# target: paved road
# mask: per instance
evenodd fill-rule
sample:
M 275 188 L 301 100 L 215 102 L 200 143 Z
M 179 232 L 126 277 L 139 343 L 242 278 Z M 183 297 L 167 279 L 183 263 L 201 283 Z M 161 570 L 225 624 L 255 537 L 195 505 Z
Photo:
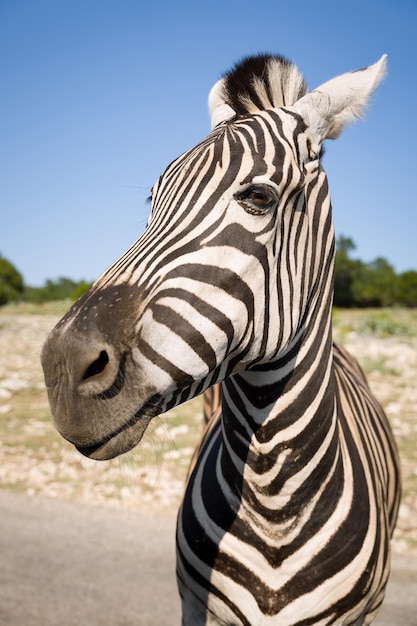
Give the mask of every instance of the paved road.
M 174 626 L 180 624 L 180 607 L 176 589 L 174 537 L 175 520 L 173 516 L 153 515 L 83 506 L 73 503 L 25 496 L 0 489 L 0 626 Z M 417 561 L 396 558 L 386 601 L 374 626 L 417 626 Z

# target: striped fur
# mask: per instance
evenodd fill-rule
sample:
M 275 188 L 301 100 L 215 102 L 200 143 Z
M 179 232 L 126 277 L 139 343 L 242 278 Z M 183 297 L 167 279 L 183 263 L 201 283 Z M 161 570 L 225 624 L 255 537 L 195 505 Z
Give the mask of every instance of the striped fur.
M 100 278 L 59 323 L 43 349 L 43 366 L 56 427 L 85 455 L 98 459 L 111 458 L 138 444 L 151 417 L 206 391 L 206 430 L 193 462 L 177 525 L 177 575 L 183 603 L 183 625 L 284 626 L 369 625 L 382 601 L 389 572 L 390 541 L 399 507 L 399 471 L 395 444 L 387 419 L 371 393 L 359 366 L 342 348 L 332 343 L 331 312 L 333 290 L 334 236 L 327 179 L 320 162 L 321 141 L 334 135 L 360 110 L 383 74 L 383 61 L 359 73 L 337 78 L 309 94 L 297 69 L 282 58 L 260 56 L 237 67 L 211 90 L 209 106 L 214 129 L 203 141 L 170 164 L 152 189 L 152 207 L 148 227 L 136 244 Z

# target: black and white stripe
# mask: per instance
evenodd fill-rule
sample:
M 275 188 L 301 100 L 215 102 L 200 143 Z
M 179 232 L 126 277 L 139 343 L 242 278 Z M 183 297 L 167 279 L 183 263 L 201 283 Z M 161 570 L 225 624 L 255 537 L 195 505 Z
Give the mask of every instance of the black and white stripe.
M 334 79 L 309 94 L 297 69 L 283 58 L 263 55 L 245 60 L 215 85 L 209 99 L 213 128 L 208 137 L 169 165 L 152 190 L 152 208 L 148 228 L 136 244 L 97 281 L 54 330 L 43 351 L 43 362 L 56 427 L 85 454 L 99 460 L 120 454 L 137 444 L 152 417 L 206 390 L 205 435 L 196 453 L 177 523 L 177 569 L 185 626 L 212 624 L 250 626 L 369 625 L 382 601 L 389 572 L 389 544 L 399 505 L 398 459 L 390 427 L 356 362 L 332 341 L 331 316 L 333 286 L 334 236 L 327 180 L 319 159 L 324 138 L 336 138 L 345 123 L 359 113 L 383 74 L 384 59 L 370 68 Z

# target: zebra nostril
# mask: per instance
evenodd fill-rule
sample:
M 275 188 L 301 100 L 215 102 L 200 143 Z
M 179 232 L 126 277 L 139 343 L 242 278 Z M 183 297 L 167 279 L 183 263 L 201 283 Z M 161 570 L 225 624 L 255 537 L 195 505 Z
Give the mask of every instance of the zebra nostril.
M 106 351 L 102 350 L 99 355 L 97 359 L 92 362 L 86 369 L 82 377 L 82 381 L 85 381 L 91 378 L 100 374 L 104 371 L 106 367 L 109 362 L 109 357 Z

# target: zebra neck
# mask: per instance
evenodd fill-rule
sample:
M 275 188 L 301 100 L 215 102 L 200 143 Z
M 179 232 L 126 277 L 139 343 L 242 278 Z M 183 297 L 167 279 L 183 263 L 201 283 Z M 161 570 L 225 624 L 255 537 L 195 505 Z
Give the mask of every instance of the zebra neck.
M 223 425 L 222 466 L 224 476 L 233 492 L 238 494 L 242 504 L 246 496 L 252 503 L 260 497 L 267 508 L 279 509 L 279 502 L 286 503 L 305 482 L 306 476 L 314 470 L 319 485 L 329 472 L 329 463 L 334 463 L 338 455 L 338 441 L 336 429 L 336 410 L 332 352 L 331 327 L 329 323 L 323 333 L 316 333 L 311 343 L 301 341 L 281 359 L 268 369 L 249 371 L 226 380 L 223 384 L 223 401 L 222 405 Z M 266 504 L 272 497 L 273 503 Z M 326 456 L 326 462 L 321 462 Z

